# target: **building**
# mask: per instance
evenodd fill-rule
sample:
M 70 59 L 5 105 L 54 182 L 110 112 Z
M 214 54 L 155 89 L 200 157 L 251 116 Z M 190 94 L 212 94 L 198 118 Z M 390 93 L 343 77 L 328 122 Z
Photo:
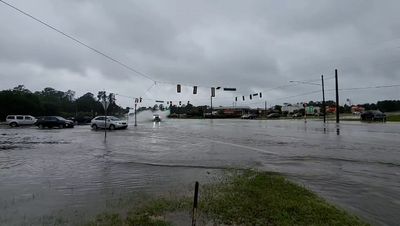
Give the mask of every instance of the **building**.
M 321 112 L 321 108 L 316 106 L 307 106 L 306 108 L 305 106 L 305 111 L 307 115 L 311 115 L 318 114 Z
M 288 105 L 282 106 L 282 112 L 287 112 L 289 114 L 293 114 L 295 112 L 299 111 L 300 109 L 304 109 L 303 105 L 301 104 L 296 104 L 294 105 Z
M 240 117 L 244 114 L 248 114 L 251 110 L 251 108 L 247 106 L 235 106 L 225 107 L 221 106 L 219 107 L 214 107 L 213 110 L 213 115 L 216 115 L 221 117 L 230 118 Z
M 365 108 L 359 105 L 353 105 L 351 108 L 352 115 L 353 114 L 357 115 L 363 113 L 365 110 Z

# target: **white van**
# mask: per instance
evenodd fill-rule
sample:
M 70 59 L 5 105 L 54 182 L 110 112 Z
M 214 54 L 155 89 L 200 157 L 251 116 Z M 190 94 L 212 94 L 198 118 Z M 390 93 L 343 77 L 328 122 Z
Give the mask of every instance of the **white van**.
M 8 115 L 6 118 L 6 120 L 7 124 L 11 126 L 11 127 L 15 127 L 25 125 L 32 125 L 38 120 L 34 117 L 29 115 Z

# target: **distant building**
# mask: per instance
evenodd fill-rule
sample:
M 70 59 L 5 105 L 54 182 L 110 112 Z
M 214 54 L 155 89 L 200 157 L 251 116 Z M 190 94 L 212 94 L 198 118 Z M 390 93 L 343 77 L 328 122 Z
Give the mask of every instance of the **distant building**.
M 288 105 L 282 106 L 282 112 L 288 112 L 288 114 L 290 114 L 294 113 L 294 112 L 304 108 L 302 104 L 297 104 L 295 105 Z
M 251 110 L 251 108 L 247 106 L 236 106 L 224 107 L 220 106 L 222 107 L 213 107 L 213 115 L 218 115 L 224 117 L 228 117 L 232 118 L 236 117 L 240 117 L 244 114 L 246 114 L 250 112 Z
M 327 106 L 326 109 L 326 113 L 336 113 L 336 107 L 334 106 Z
M 353 105 L 351 108 L 351 112 L 354 114 L 360 114 L 364 112 L 365 110 L 365 108 L 359 105 Z
M 305 109 L 306 114 L 309 115 L 319 114 L 321 110 L 320 107 L 314 106 L 307 106 Z

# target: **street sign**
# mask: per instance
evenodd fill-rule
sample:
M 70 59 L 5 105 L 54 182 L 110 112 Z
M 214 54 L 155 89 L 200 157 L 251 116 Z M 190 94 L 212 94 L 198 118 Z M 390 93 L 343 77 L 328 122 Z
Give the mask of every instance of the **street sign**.
M 236 88 L 223 88 L 224 91 L 236 91 Z
M 111 102 L 107 101 L 102 101 L 102 105 L 105 111 L 106 110 L 107 110 L 109 106 L 109 103 Z

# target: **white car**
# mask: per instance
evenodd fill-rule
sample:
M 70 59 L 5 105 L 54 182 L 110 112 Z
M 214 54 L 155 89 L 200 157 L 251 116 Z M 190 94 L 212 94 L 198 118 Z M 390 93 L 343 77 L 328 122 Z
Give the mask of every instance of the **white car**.
M 161 122 L 161 118 L 158 114 L 154 114 L 153 117 L 153 121 L 156 122 Z
M 28 115 L 8 115 L 6 118 L 6 120 L 7 124 L 11 126 L 11 127 L 15 127 L 25 125 L 34 125 L 37 120 L 35 117 Z
M 124 129 L 128 127 L 127 121 L 124 121 L 116 117 L 112 116 L 98 116 L 91 120 L 91 128 L 95 130 L 99 128 L 106 128 L 111 130 L 118 129 Z

